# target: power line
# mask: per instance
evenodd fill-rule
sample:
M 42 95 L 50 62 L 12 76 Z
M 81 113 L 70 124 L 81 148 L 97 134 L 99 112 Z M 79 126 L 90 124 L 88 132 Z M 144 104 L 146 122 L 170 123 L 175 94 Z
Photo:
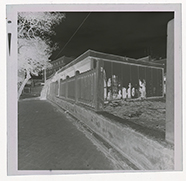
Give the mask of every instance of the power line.
M 91 12 L 85 17 L 85 18 L 82 22 L 77 29 L 70 38 L 64 46 L 60 51 L 55 57 L 54 59 L 62 52 L 71 40 L 77 32 L 81 27 L 86 20 L 89 16 Z

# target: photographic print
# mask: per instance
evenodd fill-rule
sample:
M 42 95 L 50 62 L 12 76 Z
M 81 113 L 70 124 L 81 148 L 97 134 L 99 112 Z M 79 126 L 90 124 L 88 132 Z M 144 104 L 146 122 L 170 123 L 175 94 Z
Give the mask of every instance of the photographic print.
M 141 171 L 172 171 L 182 169 L 181 156 L 181 80 L 174 82 L 181 74 L 181 50 L 177 48 L 180 46 L 180 5 L 149 5 L 144 6 L 126 5 L 107 5 L 73 6 L 60 4 L 48 6 L 36 5 L 7 5 L 7 33 L 8 97 L 8 168 L 9 174 L 48 173 L 82 173 Z

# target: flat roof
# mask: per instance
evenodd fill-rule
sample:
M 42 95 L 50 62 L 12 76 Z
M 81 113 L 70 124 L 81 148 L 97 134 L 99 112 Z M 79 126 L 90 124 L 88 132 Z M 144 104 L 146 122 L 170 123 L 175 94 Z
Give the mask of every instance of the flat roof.
M 160 64 L 152 62 L 144 62 L 140 61 L 137 59 L 126 57 L 116 55 L 105 53 L 99 52 L 92 50 L 88 50 L 81 55 L 65 66 L 58 71 L 59 72 L 60 72 L 69 67 L 81 61 L 82 60 L 83 60 L 88 57 L 94 57 L 99 59 L 103 59 L 111 62 L 126 63 L 131 64 L 129 63 L 139 65 L 152 66 L 156 67 L 163 68 L 162 64 Z
M 61 57 L 60 57 L 52 61 L 50 61 L 50 63 L 54 63 L 58 61 L 67 59 L 72 60 L 75 58 L 63 56 Z

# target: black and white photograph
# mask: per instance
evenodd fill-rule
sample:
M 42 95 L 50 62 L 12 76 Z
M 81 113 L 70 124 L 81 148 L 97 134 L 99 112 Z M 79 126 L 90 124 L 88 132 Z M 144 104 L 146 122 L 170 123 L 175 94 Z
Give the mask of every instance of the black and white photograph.
M 114 173 L 151 171 L 177 171 L 182 170 L 182 149 L 181 90 L 181 50 L 180 46 L 181 34 L 181 4 L 167 5 L 149 5 L 144 6 L 126 5 L 119 6 L 115 5 L 105 6 L 101 5 L 79 6 L 63 5 L 7 5 L 6 9 L 7 15 L 7 66 L 8 126 L 8 175 L 71 173 Z

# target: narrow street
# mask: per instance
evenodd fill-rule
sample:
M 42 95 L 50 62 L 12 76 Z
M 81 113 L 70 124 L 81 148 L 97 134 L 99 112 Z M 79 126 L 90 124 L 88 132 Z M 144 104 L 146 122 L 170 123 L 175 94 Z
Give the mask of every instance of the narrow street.
M 84 134 L 80 131 L 60 112 L 47 101 L 35 100 L 27 100 L 19 101 L 18 106 L 18 170 L 113 170 L 114 166 L 112 162 L 100 151 L 97 148 Z

